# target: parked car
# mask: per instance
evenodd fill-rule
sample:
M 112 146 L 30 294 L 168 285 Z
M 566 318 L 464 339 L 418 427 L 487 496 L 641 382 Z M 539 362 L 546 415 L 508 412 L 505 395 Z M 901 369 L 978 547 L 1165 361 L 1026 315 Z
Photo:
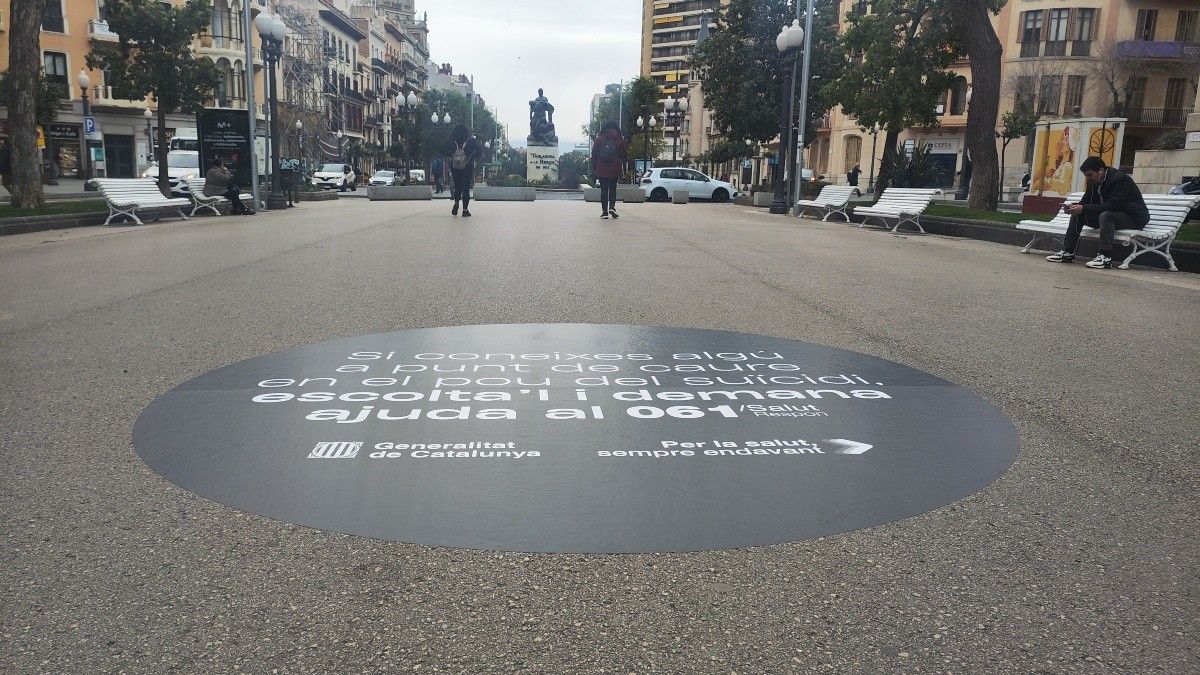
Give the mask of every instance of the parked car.
M 187 196 L 191 193 L 185 181 L 202 175 L 200 168 L 198 151 L 180 150 L 170 150 L 167 156 L 167 167 L 172 196 Z M 154 162 L 142 173 L 142 177 L 157 179 L 159 174 L 158 162 Z
M 400 179 L 394 171 L 386 170 L 377 170 L 370 178 L 368 182 L 368 186 L 392 186 L 400 184 Z
M 684 168 L 652 168 L 641 176 L 640 183 L 649 201 L 668 201 L 675 190 L 687 189 L 691 199 L 705 199 L 720 203 L 729 201 L 738 195 L 738 189 L 730 183 L 713 179 L 696 170 Z
M 338 164 L 334 163 L 322 165 L 312 176 L 312 186 L 322 189 L 336 189 L 340 191 L 350 190 L 356 192 L 357 184 L 356 174 L 350 164 Z

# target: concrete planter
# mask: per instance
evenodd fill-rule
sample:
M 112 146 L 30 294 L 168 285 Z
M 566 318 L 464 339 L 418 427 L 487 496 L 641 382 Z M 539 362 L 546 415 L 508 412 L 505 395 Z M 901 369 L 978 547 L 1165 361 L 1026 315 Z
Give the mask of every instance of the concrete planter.
M 476 201 L 535 201 L 537 189 L 533 187 L 506 187 L 481 185 L 474 188 L 473 197 Z
M 646 201 L 646 197 L 642 188 L 635 186 L 617 186 L 617 200 L 626 203 L 642 203 Z
M 774 194 L 770 192 L 754 192 L 752 199 L 752 205 L 756 207 L 768 207 L 774 202 Z
M 372 201 L 433 200 L 433 187 L 426 185 L 411 185 L 409 186 L 373 186 L 368 188 L 368 199 Z
M 687 190 L 674 190 L 672 193 L 672 204 L 685 204 L 689 203 L 690 197 L 690 192 Z
M 591 187 L 583 187 L 584 202 L 599 203 L 601 195 L 601 191 L 599 188 Z
M 339 196 L 334 192 L 297 192 L 294 201 L 299 202 L 308 202 L 331 201 L 336 200 Z

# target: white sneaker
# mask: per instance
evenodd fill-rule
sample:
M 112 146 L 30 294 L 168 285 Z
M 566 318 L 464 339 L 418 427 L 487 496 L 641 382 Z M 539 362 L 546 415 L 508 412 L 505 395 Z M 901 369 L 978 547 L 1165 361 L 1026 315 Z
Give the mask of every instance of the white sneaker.
M 1103 254 L 1099 254 L 1093 259 L 1085 264 L 1087 267 L 1095 269 L 1110 269 L 1112 266 L 1112 258 L 1109 257 Z
M 1051 262 L 1072 263 L 1075 257 L 1073 253 L 1060 250 L 1059 252 L 1046 256 L 1046 260 Z

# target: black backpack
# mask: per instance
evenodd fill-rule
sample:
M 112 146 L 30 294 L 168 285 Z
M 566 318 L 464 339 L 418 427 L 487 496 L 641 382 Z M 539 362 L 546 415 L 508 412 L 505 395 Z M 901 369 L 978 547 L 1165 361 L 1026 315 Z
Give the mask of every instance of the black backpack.
M 599 150 L 599 159 L 605 163 L 611 163 L 618 160 L 618 156 L 616 144 L 610 136 L 605 136 Z

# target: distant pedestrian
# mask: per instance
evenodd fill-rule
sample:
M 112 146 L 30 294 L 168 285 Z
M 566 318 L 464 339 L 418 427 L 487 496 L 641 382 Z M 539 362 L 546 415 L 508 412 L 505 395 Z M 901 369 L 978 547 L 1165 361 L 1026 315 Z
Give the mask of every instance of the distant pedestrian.
M 861 173 L 860 165 L 855 164 L 851 170 L 847 174 L 848 185 L 856 187 L 859 185 L 859 177 Z
M 435 188 L 435 194 L 439 194 L 443 192 L 444 188 L 443 181 L 444 164 L 441 156 L 433 158 L 431 166 L 431 171 L 433 175 Z
M 591 167 L 600 184 L 601 196 L 602 219 L 620 218 L 615 209 L 617 182 L 628 159 L 628 148 L 617 123 L 612 120 L 604 124 L 593 145 L 591 156 Z
M 230 171 L 224 167 L 223 159 L 216 158 L 210 163 L 210 167 L 205 175 L 204 195 L 209 197 L 222 196 L 231 201 L 233 215 L 253 215 L 253 211 L 246 208 L 240 199 L 240 187 L 233 182 Z
M 451 214 L 458 215 L 461 201 L 463 217 L 470 217 L 469 204 L 476 163 L 481 153 L 481 147 L 464 125 L 458 124 L 451 133 L 450 139 L 443 148 L 442 154 L 449 158 L 452 183 L 452 197 L 454 201 Z

